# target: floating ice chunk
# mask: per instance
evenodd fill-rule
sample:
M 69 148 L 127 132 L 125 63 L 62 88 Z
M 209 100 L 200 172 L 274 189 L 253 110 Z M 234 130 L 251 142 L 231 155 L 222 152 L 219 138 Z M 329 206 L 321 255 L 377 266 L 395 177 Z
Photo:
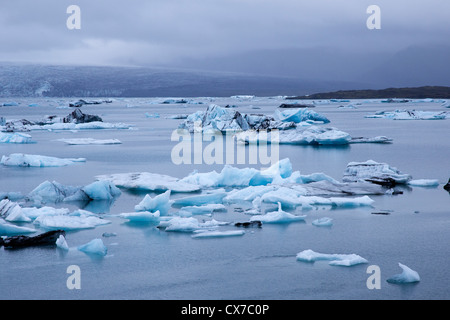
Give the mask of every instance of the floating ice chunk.
M 57 130 L 84 130 L 115 129 L 129 129 L 133 126 L 128 124 L 122 123 L 110 123 L 95 121 L 97 122 L 81 123 L 56 123 L 40 125 L 33 125 L 28 127 L 29 130 L 52 130 L 50 131 Z
M 327 217 L 323 217 L 323 218 L 316 219 L 312 221 L 312 225 L 322 227 L 331 227 L 333 224 L 333 219 Z
M 71 158 L 65 158 L 65 159 L 53 157 L 39 155 L 35 155 L 23 154 L 16 153 L 8 156 L 3 156 L 0 163 L 6 166 L 32 167 L 57 167 L 71 165 L 75 163 L 81 162 L 85 162 L 87 160 L 84 158 L 79 158 L 75 159 Z
M 194 218 L 190 217 L 175 217 L 171 219 L 162 224 L 159 225 L 165 227 L 165 231 L 174 232 L 189 232 L 187 233 L 193 232 L 198 229 L 200 228 L 198 220 Z
M 16 133 L 18 132 L 12 133 L 6 133 L 0 132 L 0 143 L 5 143 L 24 144 L 33 143 L 31 135 L 30 135 L 23 133 Z
M 400 268 L 403 270 L 401 274 L 397 274 L 387 279 L 387 282 L 395 284 L 402 284 L 419 282 L 420 281 L 420 277 L 418 273 L 405 265 L 399 263 Z
M 286 122 L 292 122 L 299 123 L 307 120 L 320 121 L 324 123 L 328 123 L 331 121 L 324 116 L 310 109 L 306 108 L 300 108 L 296 109 L 289 109 L 281 111 L 277 109 L 275 112 L 274 118 L 281 121 Z
M 182 207 L 178 213 L 178 215 L 182 216 L 197 215 L 201 215 L 210 214 L 216 211 L 225 211 L 226 207 L 222 204 L 205 204 L 207 205 L 195 206 L 190 206 Z
M 281 203 L 278 203 L 278 211 L 275 211 L 267 213 L 263 215 L 255 215 L 250 218 L 250 221 L 260 221 L 264 223 L 288 223 L 298 221 L 304 221 L 306 215 L 294 215 L 284 211 L 281 208 Z
M 42 183 L 29 193 L 28 198 L 41 202 L 58 202 L 62 201 L 67 198 L 75 195 L 79 195 L 80 189 L 82 188 L 78 187 L 66 186 L 54 181 L 52 182 L 46 181 Z
M 20 104 L 14 101 L 9 101 L 11 102 L 6 102 L 1 105 L 6 106 L 17 106 Z
M 0 218 L 0 236 L 7 235 L 20 235 L 25 234 L 32 233 L 36 232 L 36 230 L 31 228 L 14 225 L 14 224 L 6 222 L 4 219 Z
M 376 114 L 366 116 L 366 118 L 384 118 L 396 120 L 443 120 L 449 118 L 450 114 L 447 112 L 437 112 L 427 111 L 405 110 L 396 110 L 392 112 L 384 111 L 377 112 Z
M 160 117 L 159 113 L 155 113 L 151 114 L 146 112 L 145 114 L 146 118 L 160 118 Z
M 106 180 L 102 180 L 100 181 L 96 181 L 80 189 L 92 200 L 110 200 L 121 195 L 121 191 L 111 182 Z
M 67 215 L 40 215 L 34 220 L 34 224 L 38 225 L 42 228 L 48 230 L 56 230 L 61 229 L 66 231 L 86 229 L 91 229 L 101 225 L 109 224 L 111 221 L 94 216 L 92 213 L 83 210 L 79 210 Z
M 372 160 L 369 160 L 365 162 L 351 162 L 348 164 L 344 173 L 343 181 L 346 182 L 369 181 L 375 179 L 379 179 L 383 180 L 390 179 L 396 183 L 402 184 L 406 183 L 411 180 L 411 176 L 408 174 L 404 174 L 396 168 L 392 167 L 385 163 L 378 163 Z
M 107 175 L 101 175 L 96 177 L 97 180 L 109 180 L 117 186 L 120 187 L 130 189 L 138 189 L 152 191 L 164 191 L 171 190 L 171 192 L 193 192 L 201 190 L 199 186 L 186 182 L 170 176 L 145 172 L 139 173 L 127 173 Z
M 314 252 L 314 251 L 309 249 L 298 253 L 296 257 L 298 261 L 309 262 L 313 262 L 323 260 L 331 261 L 328 264 L 336 266 L 352 266 L 354 265 L 368 263 L 368 261 L 360 256 L 355 254 L 326 254 Z
M 352 138 L 349 143 L 353 144 L 362 143 L 380 143 L 385 144 L 392 143 L 393 140 L 392 139 L 385 136 L 378 136 L 376 137 L 370 138 L 358 137 Z
M 64 236 L 62 235 L 60 235 L 56 241 L 56 246 L 61 249 L 66 250 L 66 251 L 69 250 L 69 247 L 67 242 Z
M 169 190 L 164 193 L 156 196 L 152 198 L 147 194 L 144 198 L 139 204 L 135 206 L 135 211 L 145 211 L 154 212 L 159 211 L 161 215 L 167 215 L 170 209 L 173 202 L 170 199 L 171 191 Z
M 227 194 L 225 191 L 220 191 L 216 192 L 215 192 L 203 194 L 195 196 L 186 197 L 177 199 L 175 199 L 173 204 L 177 206 L 197 206 L 211 204 L 218 204 L 222 203 L 223 200 Z
M 85 244 L 77 247 L 78 250 L 88 254 L 94 254 L 102 256 L 106 256 L 107 252 L 107 247 L 104 245 L 102 240 L 98 238 L 96 238 Z
M 435 179 L 419 179 L 415 180 L 412 180 L 408 181 L 408 185 L 412 186 L 421 187 L 435 187 L 439 186 L 439 181 Z
M 228 231 L 207 231 L 196 233 L 190 237 L 195 238 L 219 238 L 228 237 L 241 236 L 245 234 L 245 231 L 239 230 L 235 231 L 232 230 Z
M 30 222 L 31 220 L 30 218 L 23 213 L 22 209 L 18 204 L 7 199 L 5 199 L 0 201 L 0 217 L 4 218 L 6 221 L 13 222 Z
M 117 139 L 103 139 L 83 138 L 74 138 L 72 139 L 58 139 L 58 141 L 60 141 L 64 142 L 69 145 L 104 145 L 117 144 L 121 144 L 121 141 Z
M 158 222 L 160 217 L 160 213 L 159 211 L 153 212 L 143 211 L 139 211 L 141 212 L 123 213 L 119 215 L 119 216 L 125 219 L 127 219 L 131 222 L 140 222 L 144 223 L 153 222 Z

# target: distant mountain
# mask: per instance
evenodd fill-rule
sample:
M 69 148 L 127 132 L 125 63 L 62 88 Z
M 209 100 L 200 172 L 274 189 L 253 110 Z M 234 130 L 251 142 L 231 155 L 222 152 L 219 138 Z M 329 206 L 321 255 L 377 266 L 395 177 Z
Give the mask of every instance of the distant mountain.
M 450 87 L 434 86 L 424 86 L 426 87 L 404 88 L 391 88 L 379 90 L 350 90 L 344 91 L 344 90 L 333 92 L 311 94 L 302 96 L 289 97 L 286 99 L 387 99 L 391 98 L 406 99 L 424 99 L 428 98 L 443 99 L 450 99 Z
M 271 76 L 266 76 L 225 72 L 206 72 L 157 68 L 130 67 L 60 66 L 30 64 L 26 65 L 3 63 L 0 67 L 0 97 L 155 97 L 159 96 L 184 97 L 213 96 L 226 96 L 244 94 L 263 96 L 306 94 L 310 92 L 324 89 L 329 90 L 336 90 L 344 87 L 349 89 L 354 87 L 353 83 L 306 80 L 293 77 Z

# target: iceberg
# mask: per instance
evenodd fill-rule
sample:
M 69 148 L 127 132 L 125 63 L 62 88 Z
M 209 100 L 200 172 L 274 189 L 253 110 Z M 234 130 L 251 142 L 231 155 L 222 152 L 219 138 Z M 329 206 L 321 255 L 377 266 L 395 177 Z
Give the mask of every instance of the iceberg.
M 5 143 L 24 144 L 33 143 L 31 135 L 30 135 L 23 133 L 6 133 L 0 132 L 0 143 Z
M 281 111 L 277 109 L 274 116 L 275 119 L 284 122 L 291 122 L 298 123 L 303 122 L 308 120 L 317 121 L 329 124 L 330 120 L 324 116 L 308 108 L 299 108 L 297 109 L 289 109 Z
M 352 266 L 354 265 L 368 263 L 368 261 L 360 256 L 355 254 L 326 254 L 314 252 L 314 251 L 309 249 L 298 253 L 296 257 L 298 261 L 307 262 L 313 262 L 323 260 L 330 261 L 329 264 L 335 266 Z
M 185 232 L 189 233 L 194 231 L 200 228 L 198 220 L 194 218 L 190 217 L 175 217 L 163 223 L 160 223 L 160 227 L 165 227 L 165 231 L 174 232 Z
M 400 268 L 402 269 L 402 273 L 401 274 L 397 274 L 387 279 L 387 282 L 395 284 L 415 283 L 420 281 L 420 277 L 418 273 L 405 265 L 399 263 Z
M 227 193 L 224 191 L 219 190 L 214 192 L 202 194 L 201 195 L 179 198 L 174 200 L 173 204 L 176 206 L 197 206 L 211 204 L 221 204 Z
M 145 223 L 152 222 L 158 222 L 160 217 L 160 213 L 159 211 L 153 212 L 143 211 L 139 211 L 141 212 L 123 213 L 119 215 L 119 216 L 125 219 L 128 219 L 130 223 L 131 222 Z
M 59 236 L 56 241 L 56 246 L 61 249 L 64 250 L 68 251 L 69 249 L 68 243 L 67 242 L 64 236 L 65 235 L 59 235 Z
M 304 221 L 306 215 L 294 215 L 284 211 L 281 208 L 281 204 L 282 203 L 278 202 L 278 211 L 274 211 L 261 215 L 255 215 L 250 218 L 250 222 L 257 221 L 259 221 L 263 223 L 288 223 L 298 221 Z
M 64 142 L 69 145 L 106 145 L 117 144 L 121 144 L 121 141 L 117 139 L 103 139 L 83 138 L 75 138 L 73 139 L 58 139 L 58 141 L 60 141 Z
M 171 191 L 169 190 L 164 193 L 156 196 L 152 198 L 147 194 L 144 198 L 139 204 L 135 206 L 135 211 L 145 211 L 154 212 L 159 211 L 161 215 L 167 215 L 170 209 L 173 202 L 170 199 Z
M 175 193 L 176 192 L 182 193 L 199 191 L 200 187 L 196 185 L 182 181 L 180 179 L 165 175 L 145 172 L 139 173 L 127 173 L 107 175 L 101 175 L 96 177 L 97 180 L 108 180 L 117 186 L 128 189 L 136 189 L 160 192 L 170 190 Z
M 331 227 L 333 224 L 333 219 L 332 219 L 328 217 L 324 217 L 322 218 L 316 219 L 312 221 L 312 225 L 320 227 Z
M 211 214 L 214 212 L 219 211 L 226 211 L 226 207 L 222 204 L 205 204 L 207 205 L 194 206 L 190 206 L 182 207 L 177 214 L 181 216 L 202 215 Z
M 205 231 L 197 233 L 196 233 L 190 237 L 195 238 L 219 238 L 228 237 L 241 236 L 245 234 L 245 231 L 240 230 L 234 231 L 230 230 L 228 231 Z
M 70 165 L 81 162 L 85 162 L 87 160 L 84 158 L 76 158 L 78 159 L 70 158 L 59 158 L 39 155 L 35 155 L 23 154 L 16 153 L 8 156 L 3 156 L 0 163 L 6 166 L 32 167 L 58 167 Z
M 70 231 L 86 229 L 92 229 L 99 226 L 111 223 L 111 221 L 97 217 L 90 212 L 83 210 L 79 210 L 67 215 L 41 215 L 36 218 L 33 223 L 40 226 L 42 229 L 51 230 L 60 230 Z
M 8 222 L 1 218 L 0 219 L 0 236 L 11 235 L 19 235 L 32 233 L 36 232 L 36 230 L 31 228 L 19 226 L 13 224 Z
M 5 219 L 6 221 L 13 222 L 30 222 L 31 220 L 28 216 L 24 214 L 21 207 L 18 204 L 7 199 L 5 199 L 0 201 L 0 217 Z
M 450 117 L 450 113 L 446 112 L 421 111 L 411 110 L 396 110 L 392 112 L 384 111 L 380 111 L 372 115 L 364 116 L 367 118 L 383 118 L 395 120 L 444 120 Z
M 106 256 L 107 252 L 107 247 L 104 245 L 102 240 L 98 238 L 96 238 L 85 244 L 77 247 L 78 250 L 88 254 L 93 254 L 102 256 Z
M 365 162 L 351 162 L 348 164 L 344 173 L 343 182 L 351 182 L 366 181 L 374 183 L 383 184 L 406 184 L 411 180 L 411 176 L 408 174 L 404 174 L 395 167 L 391 167 L 385 163 L 379 163 L 372 160 L 369 160 Z
M 100 180 L 83 187 L 66 186 L 54 181 L 53 182 L 45 181 L 29 193 L 28 198 L 38 202 L 55 202 L 53 203 L 64 201 L 81 201 L 104 200 L 111 200 L 121 195 L 121 191 L 111 182 L 107 180 Z
M 436 179 L 418 179 L 416 180 L 409 180 L 407 184 L 411 186 L 420 187 L 435 187 L 439 186 L 439 181 Z

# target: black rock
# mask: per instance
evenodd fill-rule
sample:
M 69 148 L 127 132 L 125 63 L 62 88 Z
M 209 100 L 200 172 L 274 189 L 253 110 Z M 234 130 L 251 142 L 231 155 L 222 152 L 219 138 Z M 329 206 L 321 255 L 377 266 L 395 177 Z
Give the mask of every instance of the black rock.
M 13 236 L 5 238 L 0 241 L 0 246 L 3 245 L 7 249 L 13 249 L 30 247 L 37 246 L 56 246 L 56 241 L 59 237 L 61 235 L 65 236 L 65 230 L 55 230 L 53 231 L 46 232 L 39 235 L 30 237 L 31 236 L 22 236 L 24 235 L 17 236 Z
M 99 122 L 103 122 L 102 118 L 96 115 L 90 115 L 82 113 L 81 109 L 77 109 L 67 116 L 68 117 L 63 118 L 63 122 L 66 123 L 80 123 Z
M 314 108 L 315 106 L 311 104 L 286 104 L 284 103 L 280 105 L 279 108 Z
M 445 186 L 443 188 L 449 192 L 450 192 L 450 178 L 449 180 Z
M 262 226 L 262 222 L 260 221 L 251 221 L 249 222 L 238 222 L 234 224 L 237 227 L 245 227 L 243 228 L 256 227 L 261 228 Z

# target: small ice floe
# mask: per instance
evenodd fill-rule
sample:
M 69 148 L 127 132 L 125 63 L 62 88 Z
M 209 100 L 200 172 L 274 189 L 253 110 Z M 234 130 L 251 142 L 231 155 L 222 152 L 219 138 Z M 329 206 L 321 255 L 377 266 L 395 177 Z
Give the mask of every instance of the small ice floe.
M 172 115 L 165 118 L 169 119 L 187 119 L 188 115 L 189 114 L 175 114 L 177 115 Z
M 149 114 L 151 113 L 145 113 L 146 118 L 160 118 L 160 114 L 158 113 Z
M 223 200 L 227 194 L 223 189 L 219 189 L 219 190 L 212 192 L 198 195 L 194 196 L 186 197 L 175 199 L 173 204 L 177 206 L 198 206 L 210 204 L 221 204 Z
M 450 113 L 446 112 L 421 111 L 411 110 L 396 110 L 392 112 L 384 111 L 377 112 L 373 115 L 364 116 L 367 118 L 385 118 L 395 120 L 444 120 L 450 117 Z
M 0 132 L 0 143 L 24 144 L 33 143 L 31 135 L 30 135 L 23 133 L 16 133 L 18 132 L 12 133 L 6 133 Z
M 142 223 L 157 222 L 158 222 L 160 217 L 160 211 L 152 212 L 145 211 L 141 211 L 139 212 L 123 213 L 119 214 L 120 217 L 126 219 L 130 222 Z
M 328 265 L 339 266 L 352 266 L 354 265 L 368 263 L 368 261 L 360 256 L 356 254 L 327 254 L 315 252 L 310 249 L 298 253 L 296 257 L 298 261 L 307 262 L 313 262 L 323 260 L 330 261 Z
M 420 281 L 420 277 L 418 273 L 405 265 L 399 263 L 400 268 L 402 269 L 402 273 L 401 274 L 397 274 L 387 279 L 387 282 L 395 284 L 400 284 L 415 283 Z
M 72 139 L 58 139 L 58 141 L 60 141 L 64 142 L 69 145 L 104 145 L 119 144 L 123 143 L 120 140 L 116 139 L 103 139 L 83 138 L 74 138 Z
M 197 206 L 186 206 L 181 208 L 177 214 L 177 215 L 181 216 L 202 215 L 207 215 L 217 211 L 226 211 L 226 207 L 222 204 L 218 204 L 210 203 L 212 204 L 208 204 Z
M 408 181 L 408 185 L 418 187 L 435 187 L 439 186 L 439 181 L 436 179 L 418 179 L 416 180 L 412 180 Z
M 299 221 L 304 221 L 306 215 L 294 215 L 290 213 L 283 211 L 281 207 L 281 203 L 278 203 L 278 211 L 274 211 L 261 215 L 255 215 L 250 218 L 250 221 L 259 221 L 263 223 L 289 223 Z
M 331 227 L 333 224 L 333 219 L 332 219 L 328 217 L 324 217 L 322 218 L 316 219 L 312 221 L 312 225 L 320 227 Z
M 12 223 L 10 223 L 1 218 L 0 219 L 0 236 L 11 235 L 19 235 L 32 233 L 36 232 L 36 230 L 31 228 L 20 226 L 18 226 Z
M 365 162 L 351 162 L 348 164 L 344 173 L 343 180 L 345 182 L 351 182 L 366 181 L 378 184 L 382 184 L 384 183 L 393 186 L 396 184 L 404 184 L 408 183 L 412 179 L 411 175 L 403 173 L 396 168 L 392 167 L 385 163 L 379 163 L 372 160 L 369 160 Z
M 190 237 L 195 238 L 219 238 L 230 237 L 241 236 L 245 234 L 245 231 L 239 230 L 235 231 L 233 230 L 230 230 L 226 231 L 208 231 L 194 232 L 196 233 Z
M 140 172 L 136 173 L 127 173 L 107 175 L 101 175 L 96 177 L 97 180 L 108 180 L 115 184 L 116 186 L 128 189 L 133 189 L 153 191 L 164 191 L 171 190 L 171 192 L 178 192 L 182 193 L 199 191 L 200 187 L 193 184 L 181 181 L 177 178 L 165 175 L 145 172 Z
M 96 238 L 85 244 L 77 247 L 78 250 L 88 254 L 93 254 L 102 256 L 106 256 L 107 252 L 107 248 L 104 244 L 102 240 L 98 238 Z
M 111 182 L 106 180 L 100 180 L 102 181 L 97 181 L 83 187 L 66 186 L 54 181 L 53 182 L 45 181 L 29 193 L 28 199 L 38 202 L 52 202 L 54 203 L 62 201 L 81 201 L 104 200 L 111 200 L 121 195 L 121 191 Z
M 60 234 L 56 241 L 56 246 L 61 249 L 64 250 L 68 251 L 69 249 L 68 243 L 67 242 L 64 236 L 64 235 Z
M 97 217 L 96 215 L 90 212 L 83 210 L 78 210 L 66 215 L 41 215 L 35 219 L 33 223 L 43 229 L 50 230 L 63 230 L 68 231 L 88 229 L 92 229 L 98 226 L 105 225 L 111 223 L 111 221 Z
M 12 222 L 29 222 L 32 220 L 26 215 L 25 215 L 22 209 L 18 203 L 10 201 L 9 199 L 5 199 L 0 201 L 0 218 L 3 218 L 7 221 Z
M 324 123 L 329 123 L 330 121 L 328 118 L 321 114 L 308 108 L 292 108 L 294 109 L 289 108 L 282 111 L 278 109 L 275 111 L 274 118 L 277 120 L 284 122 L 289 122 L 300 123 L 308 120 L 317 121 Z
M 156 196 L 152 198 L 147 194 L 144 198 L 139 204 L 135 206 L 135 211 L 145 211 L 154 212 L 158 211 L 162 215 L 167 215 L 174 200 L 170 200 L 171 190 L 168 190 L 162 194 Z
M 86 158 L 61 158 L 46 156 L 15 153 L 8 156 L 2 156 L 0 163 L 6 166 L 32 167 L 57 167 L 66 166 L 82 162 L 86 162 Z

